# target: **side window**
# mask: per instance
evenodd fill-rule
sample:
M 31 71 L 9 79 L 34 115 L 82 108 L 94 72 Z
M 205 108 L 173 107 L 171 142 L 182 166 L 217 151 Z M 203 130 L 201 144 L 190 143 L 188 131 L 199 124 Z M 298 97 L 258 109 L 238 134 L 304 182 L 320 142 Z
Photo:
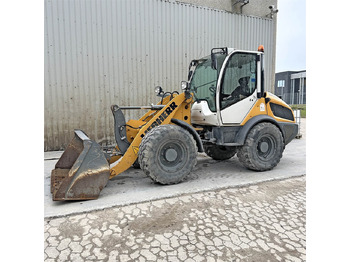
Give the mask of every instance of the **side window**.
M 256 87 L 256 71 L 257 67 L 256 64 L 257 56 L 256 54 L 242 53 L 236 53 L 231 56 L 226 66 L 223 77 L 220 95 L 221 110 L 248 97 L 255 91 Z

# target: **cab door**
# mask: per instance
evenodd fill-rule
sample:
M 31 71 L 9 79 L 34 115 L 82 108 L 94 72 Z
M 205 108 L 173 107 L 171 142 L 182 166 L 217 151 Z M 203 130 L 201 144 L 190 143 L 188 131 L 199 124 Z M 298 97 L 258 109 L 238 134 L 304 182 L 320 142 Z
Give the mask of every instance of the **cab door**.
M 244 119 L 256 102 L 257 100 L 257 86 L 258 78 L 257 71 L 258 53 L 240 52 L 239 51 L 232 54 L 227 60 L 223 68 L 219 79 L 219 83 L 217 99 L 217 103 L 220 110 L 219 117 L 223 125 L 240 124 Z

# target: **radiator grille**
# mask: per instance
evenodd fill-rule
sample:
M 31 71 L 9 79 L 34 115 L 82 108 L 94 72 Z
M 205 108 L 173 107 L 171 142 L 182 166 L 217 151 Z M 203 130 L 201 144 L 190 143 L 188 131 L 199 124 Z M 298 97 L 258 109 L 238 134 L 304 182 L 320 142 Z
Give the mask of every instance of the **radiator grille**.
M 274 116 L 282 118 L 289 120 L 294 121 L 294 116 L 291 110 L 285 107 L 274 103 L 270 103 L 270 106 L 272 111 L 274 115 Z

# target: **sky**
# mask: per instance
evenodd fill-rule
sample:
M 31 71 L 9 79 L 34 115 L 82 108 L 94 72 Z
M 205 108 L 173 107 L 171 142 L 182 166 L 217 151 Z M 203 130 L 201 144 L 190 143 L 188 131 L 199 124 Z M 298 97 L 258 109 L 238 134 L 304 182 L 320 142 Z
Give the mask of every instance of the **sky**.
M 276 72 L 306 70 L 306 21 L 306 0 L 278 0 L 277 27 L 276 59 Z

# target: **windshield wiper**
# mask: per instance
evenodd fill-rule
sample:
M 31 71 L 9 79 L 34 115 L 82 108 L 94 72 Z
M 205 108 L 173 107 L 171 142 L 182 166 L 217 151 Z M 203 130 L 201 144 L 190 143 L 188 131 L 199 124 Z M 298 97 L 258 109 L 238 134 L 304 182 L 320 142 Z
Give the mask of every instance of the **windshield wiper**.
M 195 91 L 196 90 L 200 87 L 202 87 L 211 83 L 213 83 L 217 81 L 218 80 L 215 80 L 208 82 L 199 86 L 194 87 Z

